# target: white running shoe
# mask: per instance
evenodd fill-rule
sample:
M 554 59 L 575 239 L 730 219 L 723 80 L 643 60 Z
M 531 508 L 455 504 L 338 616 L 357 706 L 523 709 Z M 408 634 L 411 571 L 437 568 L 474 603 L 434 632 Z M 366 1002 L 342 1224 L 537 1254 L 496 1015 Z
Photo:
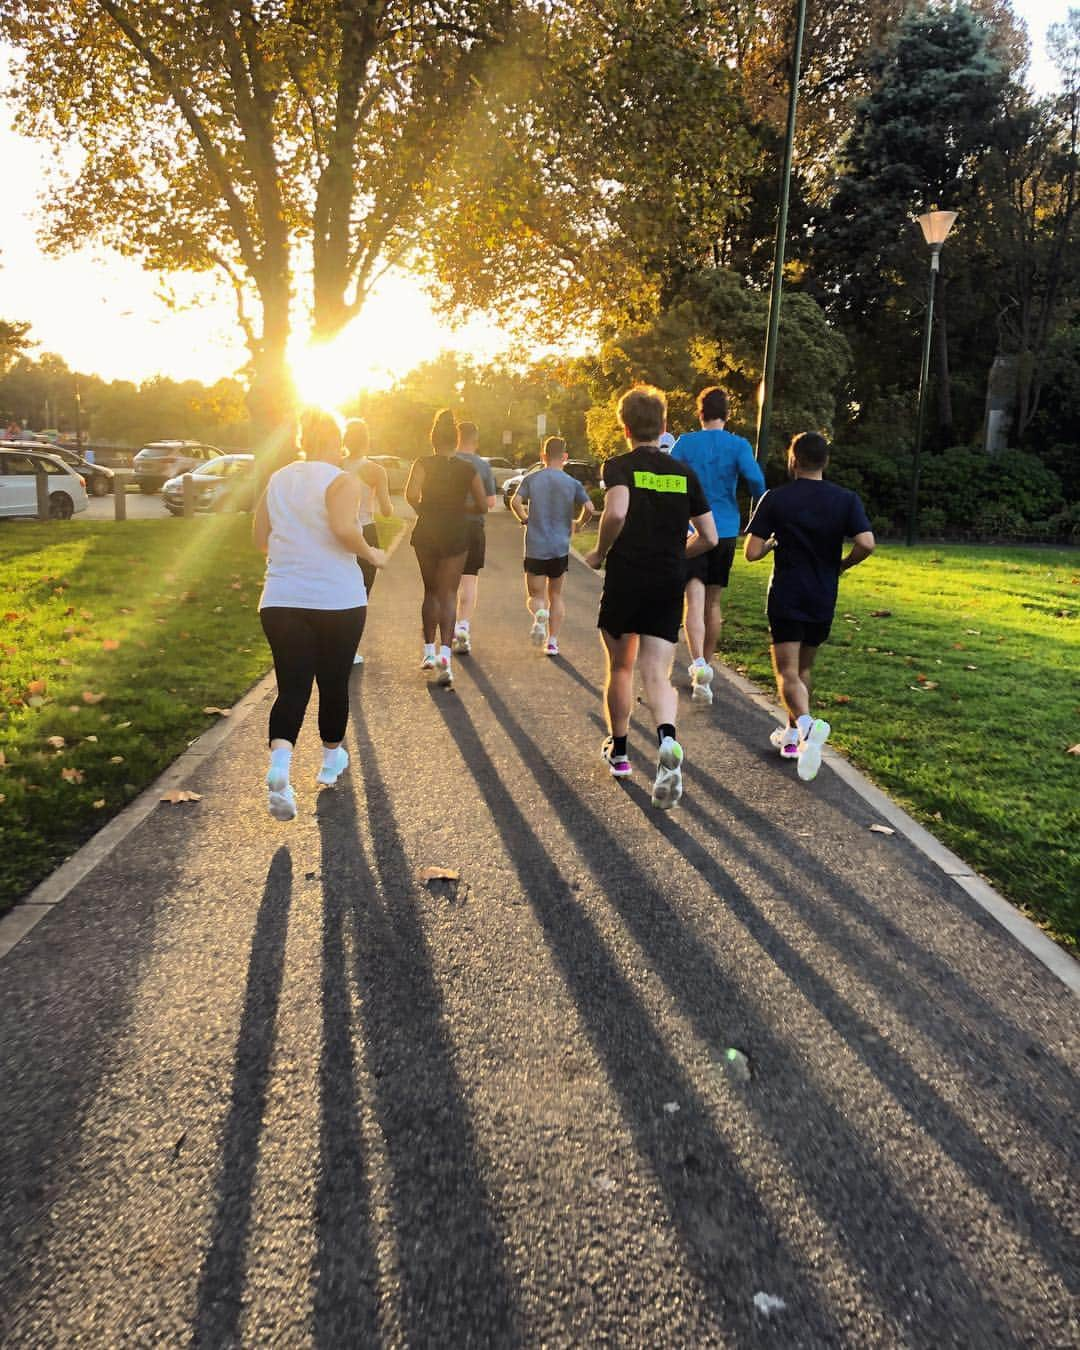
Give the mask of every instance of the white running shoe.
M 353 666 L 360 666 L 364 664 L 364 657 L 358 650 L 353 659 Z
M 631 764 L 625 755 L 615 755 L 613 738 L 609 735 L 604 741 L 601 748 L 601 757 L 608 766 L 610 772 L 613 777 L 620 778 L 629 776 L 632 772 Z
M 452 641 L 452 649 L 455 654 L 469 654 L 471 651 L 471 634 L 469 629 L 459 627 L 455 629 Z
M 453 687 L 453 673 L 450 661 L 446 656 L 441 656 L 436 659 L 435 668 L 438 672 L 437 679 L 437 684 L 444 687 Z
M 652 804 L 661 809 L 670 809 L 678 803 L 682 795 L 682 773 L 683 751 L 681 745 L 670 736 L 666 736 L 659 747 L 658 764 L 652 792 Z
M 274 819 L 285 822 L 294 819 L 297 814 L 297 805 L 294 791 L 289 782 L 287 771 L 271 768 L 266 777 L 268 792 L 268 812 Z
M 797 728 L 788 726 L 782 726 L 775 729 L 770 735 L 770 742 L 774 748 L 778 750 L 783 759 L 797 759 L 799 751 L 799 736 Z
M 797 772 L 800 779 L 807 782 L 812 781 L 818 773 L 822 758 L 822 748 L 831 731 L 830 725 L 822 719 L 815 719 L 807 736 L 801 743 L 798 750 Z
M 434 653 L 424 653 L 420 666 L 420 671 L 429 671 L 436 669 L 436 657 Z
M 548 638 L 545 649 L 545 654 L 550 657 L 554 657 L 559 655 L 558 641 L 554 638 Z
M 324 756 L 324 762 L 317 776 L 317 783 L 322 785 L 331 786 L 337 782 L 341 774 L 349 764 L 349 756 L 343 746 L 338 746 L 328 755 Z
M 535 612 L 533 623 L 529 635 L 531 642 L 537 646 L 545 645 L 548 635 L 548 620 L 549 614 L 546 609 L 539 609 Z
M 691 700 L 709 704 L 713 703 L 713 691 L 711 687 L 714 677 L 714 670 L 711 664 L 702 665 L 692 664 L 688 667 L 688 672 L 691 682 Z

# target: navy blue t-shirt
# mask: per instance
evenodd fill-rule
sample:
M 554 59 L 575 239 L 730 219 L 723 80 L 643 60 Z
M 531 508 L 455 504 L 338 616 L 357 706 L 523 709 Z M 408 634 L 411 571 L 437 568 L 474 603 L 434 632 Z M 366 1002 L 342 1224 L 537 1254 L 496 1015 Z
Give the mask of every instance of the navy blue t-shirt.
M 767 607 L 769 615 L 813 623 L 831 622 L 837 597 L 840 564 L 845 539 L 872 529 L 859 495 L 825 480 L 800 478 L 768 491 L 760 500 L 746 531 L 764 540 L 774 534 L 778 543 L 774 552 Z

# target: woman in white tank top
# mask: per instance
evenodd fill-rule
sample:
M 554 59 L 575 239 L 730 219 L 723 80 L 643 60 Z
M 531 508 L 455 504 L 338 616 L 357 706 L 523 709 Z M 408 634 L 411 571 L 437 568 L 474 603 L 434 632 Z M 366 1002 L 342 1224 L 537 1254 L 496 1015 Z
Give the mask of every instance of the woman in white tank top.
M 342 743 L 348 719 L 350 670 L 366 617 L 366 589 L 358 558 L 379 568 L 386 557 L 368 543 L 357 523 L 360 482 L 341 468 L 342 429 L 336 419 L 325 413 L 311 413 L 304 422 L 302 437 L 303 458 L 273 473 L 255 512 L 252 529 L 256 545 L 267 554 L 267 570 L 259 605 L 261 621 L 273 654 L 278 689 L 269 724 L 270 766 L 267 776 L 268 808 L 274 818 L 288 821 L 296 816 L 296 798 L 290 782 L 291 758 L 314 682 L 319 686 L 319 726 L 323 744 L 323 763 L 316 782 L 333 785 L 349 762 Z

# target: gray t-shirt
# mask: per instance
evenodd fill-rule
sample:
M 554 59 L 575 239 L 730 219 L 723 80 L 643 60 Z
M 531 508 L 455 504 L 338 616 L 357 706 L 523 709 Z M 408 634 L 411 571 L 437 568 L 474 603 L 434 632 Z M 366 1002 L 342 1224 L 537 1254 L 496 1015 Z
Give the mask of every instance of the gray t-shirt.
M 479 473 L 485 495 L 491 497 L 497 495 L 497 488 L 494 474 L 487 460 L 474 453 L 458 451 L 456 457 L 470 464 Z M 476 521 L 482 524 L 485 518 L 483 514 L 468 513 L 466 518 L 471 521 Z
M 540 560 L 559 558 L 569 555 L 572 524 L 580 510 L 590 499 L 584 486 L 561 469 L 543 468 L 525 476 L 517 493 L 529 506 L 524 556 Z

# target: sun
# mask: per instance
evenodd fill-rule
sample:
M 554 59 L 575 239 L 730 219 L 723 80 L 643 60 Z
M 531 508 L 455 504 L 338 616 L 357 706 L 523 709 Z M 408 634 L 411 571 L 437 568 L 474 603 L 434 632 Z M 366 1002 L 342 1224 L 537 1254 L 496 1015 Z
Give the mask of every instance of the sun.
M 365 325 L 357 320 L 336 337 L 327 341 L 298 343 L 290 350 L 289 363 L 296 389 L 303 403 L 326 408 L 339 410 L 363 391 L 386 387 L 393 383 L 395 372 L 379 362 L 378 354 L 371 345 Z

